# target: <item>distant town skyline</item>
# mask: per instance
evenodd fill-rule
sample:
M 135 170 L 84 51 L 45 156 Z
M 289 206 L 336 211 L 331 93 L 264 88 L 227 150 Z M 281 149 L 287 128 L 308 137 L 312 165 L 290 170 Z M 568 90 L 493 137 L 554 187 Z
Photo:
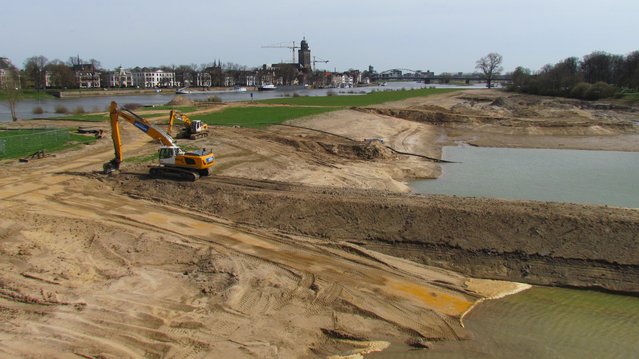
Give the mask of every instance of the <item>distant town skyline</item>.
M 504 73 L 522 65 L 535 71 L 547 64 L 557 62 L 571 56 L 581 57 L 597 50 L 623 55 L 638 49 L 639 28 L 634 24 L 639 5 L 636 0 L 611 0 L 605 3 L 589 0 L 486 0 L 482 1 L 442 0 L 401 0 L 393 3 L 377 0 L 339 2 L 332 0 L 302 2 L 289 0 L 269 2 L 246 0 L 242 2 L 226 1 L 185 0 L 178 3 L 164 0 L 116 0 L 105 2 L 94 0 L 65 0 L 57 2 L 30 0 L 19 2 L 0 0 L 4 15 L 0 40 L 3 45 L 0 56 L 9 58 L 19 68 L 27 58 L 40 55 L 65 61 L 73 56 L 100 61 L 103 68 L 205 64 L 220 60 L 250 67 L 293 60 L 289 48 L 267 48 L 263 46 L 294 41 L 297 46 L 306 37 L 313 56 L 329 63 L 318 63 L 318 67 L 329 70 L 367 69 L 370 64 L 378 71 L 399 68 L 436 72 L 474 72 L 476 60 L 492 51 L 503 55 Z

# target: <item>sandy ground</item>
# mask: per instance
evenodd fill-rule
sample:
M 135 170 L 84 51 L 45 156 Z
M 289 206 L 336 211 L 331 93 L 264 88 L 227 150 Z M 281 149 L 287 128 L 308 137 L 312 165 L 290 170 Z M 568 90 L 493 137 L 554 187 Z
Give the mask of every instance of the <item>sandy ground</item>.
M 109 138 L 89 147 L 26 163 L 4 162 L 0 179 L 0 198 L 4 215 L 0 222 L 0 315 L 4 324 L 0 330 L 0 356 L 13 357 L 161 358 L 242 357 L 270 358 L 347 356 L 384 348 L 388 342 L 424 343 L 469 338 L 461 318 L 476 302 L 526 288 L 517 283 L 473 278 L 477 277 L 584 286 L 603 275 L 597 285 L 615 290 L 639 291 L 639 262 L 631 255 L 639 250 L 639 212 L 632 210 L 428 197 L 405 194 L 407 179 L 439 176 L 439 163 L 397 151 L 439 158 L 442 144 L 464 141 L 485 145 L 597 148 L 637 151 L 636 113 L 585 108 L 579 104 L 519 103 L 528 100 L 488 90 L 410 100 L 371 108 L 347 110 L 293 122 L 296 127 L 276 126 L 263 130 L 213 127 L 211 136 L 194 144 L 214 149 L 219 160 L 214 176 L 192 183 L 148 179 L 146 165 L 126 163 L 118 176 L 105 177 L 97 172 L 113 155 Z M 153 154 L 157 145 L 130 126 L 123 127 L 126 157 Z M 600 251 L 602 235 L 613 230 L 620 247 L 612 251 Z M 555 234 L 568 222 L 577 227 L 558 243 Z M 525 232 L 508 240 L 508 229 Z M 581 271 L 594 263 L 600 265 L 589 274 Z M 380 137 L 384 142 L 365 140 Z

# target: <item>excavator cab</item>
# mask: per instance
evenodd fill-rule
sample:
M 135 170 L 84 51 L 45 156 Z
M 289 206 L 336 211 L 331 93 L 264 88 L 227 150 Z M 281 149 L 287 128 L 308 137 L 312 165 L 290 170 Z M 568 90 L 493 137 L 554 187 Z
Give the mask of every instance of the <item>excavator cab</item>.
M 201 132 L 204 130 L 202 121 L 198 120 L 192 120 L 190 125 L 191 131 L 192 134 Z
M 178 155 L 182 154 L 181 148 L 170 146 L 164 146 L 159 149 L 159 160 L 161 165 L 165 165 L 174 166 L 176 162 L 175 160 Z

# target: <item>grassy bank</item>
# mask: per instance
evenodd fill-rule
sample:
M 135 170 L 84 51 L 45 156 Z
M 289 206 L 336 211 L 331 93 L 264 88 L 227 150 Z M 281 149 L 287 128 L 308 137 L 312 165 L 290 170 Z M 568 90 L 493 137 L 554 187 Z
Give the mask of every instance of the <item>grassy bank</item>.
M 273 124 L 277 124 L 297 118 L 339 110 L 351 107 L 368 106 L 382 103 L 455 91 L 457 89 L 420 89 L 416 90 L 386 91 L 380 91 L 362 95 L 349 95 L 281 98 L 257 101 L 258 106 L 236 107 L 209 114 L 192 116 L 191 117 L 209 124 L 220 125 L 237 125 L 245 127 L 263 127 Z M 259 106 L 259 104 L 270 105 L 289 105 L 287 106 Z
M 7 159 L 24 157 L 32 154 L 43 149 L 46 153 L 54 152 L 84 144 L 93 143 L 96 139 L 92 136 L 88 136 L 72 133 L 72 129 L 23 129 L 21 130 L 0 130 L 0 159 Z
M 190 116 L 195 120 L 200 120 L 208 124 L 215 125 L 225 125 L 229 126 L 236 125 L 244 127 L 248 127 L 259 128 L 297 118 L 314 115 L 339 109 L 334 107 L 317 107 L 261 106 L 251 106 L 247 107 L 235 107 L 227 109 L 223 111 L 200 115 Z
M 28 90 L 23 90 L 20 95 L 20 99 L 25 99 L 42 100 L 55 98 L 56 97 L 52 94 L 48 92 L 44 91 L 38 91 L 30 89 L 26 89 Z M 6 95 L 4 91 L 0 91 L 0 101 L 6 101 Z

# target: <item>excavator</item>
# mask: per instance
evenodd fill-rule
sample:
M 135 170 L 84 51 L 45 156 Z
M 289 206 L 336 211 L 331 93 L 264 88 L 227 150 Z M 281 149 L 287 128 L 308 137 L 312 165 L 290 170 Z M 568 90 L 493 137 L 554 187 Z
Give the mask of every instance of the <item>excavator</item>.
M 182 133 L 182 138 L 189 138 L 193 140 L 203 137 L 209 136 L 208 129 L 208 125 L 198 120 L 192 120 L 187 116 L 183 113 L 175 110 L 171 110 L 169 122 L 168 127 L 168 133 L 172 136 L 172 130 L 175 119 L 181 120 L 184 124 L 184 129 Z
M 171 136 L 145 119 L 125 108 L 118 108 L 117 102 L 111 102 L 109 110 L 110 114 L 111 133 L 114 145 L 115 154 L 115 158 L 103 165 L 104 174 L 110 174 L 115 170 L 119 170 L 121 162 L 123 161 L 122 144 L 119 123 L 121 119 L 125 120 L 152 138 L 158 140 L 162 145 L 159 150 L 159 160 L 160 164 L 150 168 L 149 173 L 151 177 L 163 177 L 193 181 L 199 180 L 200 176 L 207 176 L 211 174 L 212 168 L 215 164 L 215 157 L 213 153 L 204 149 L 186 152 L 179 147 Z

